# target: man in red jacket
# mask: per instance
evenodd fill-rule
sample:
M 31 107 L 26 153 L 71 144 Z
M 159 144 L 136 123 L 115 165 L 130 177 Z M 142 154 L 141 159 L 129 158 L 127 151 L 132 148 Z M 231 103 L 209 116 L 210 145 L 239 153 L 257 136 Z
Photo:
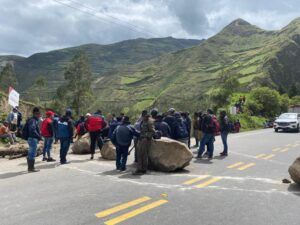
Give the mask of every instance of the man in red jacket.
M 106 127 L 106 123 L 102 115 L 102 113 L 99 109 L 95 114 L 89 117 L 88 118 L 86 122 L 86 127 L 90 135 L 90 139 L 91 145 L 90 143 L 91 156 L 91 160 L 95 159 L 94 158 L 95 151 L 96 145 L 96 141 L 100 150 L 102 149 L 103 143 L 101 136 L 101 130 Z
M 43 156 L 43 161 L 52 162 L 56 160 L 51 157 L 51 151 L 52 145 L 54 138 L 53 139 L 54 135 L 53 119 L 54 113 L 51 111 L 47 111 L 46 114 L 46 119 L 44 120 L 43 121 L 41 125 L 41 134 L 44 139 Z M 46 153 L 47 155 L 48 158 L 46 158 Z

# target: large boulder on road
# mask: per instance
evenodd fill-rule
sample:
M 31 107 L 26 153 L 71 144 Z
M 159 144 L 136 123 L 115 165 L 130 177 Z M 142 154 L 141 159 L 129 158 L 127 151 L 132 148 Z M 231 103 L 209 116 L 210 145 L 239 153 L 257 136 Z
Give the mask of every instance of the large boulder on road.
M 84 134 L 86 135 L 82 136 L 79 140 L 75 141 L 72 147 L 72 152 L 75 154 L 89 154 L 91 153 L 90 148 L 90 141 L 89 134 Z
M 149 153 L 149 162 L 150 168 L 159 171 L 166 172 L 170 172 L 185 168 L 187 166 L 188 166 L 193 157 L 192 153 L 185 144 L 179 142 L 168 138 L 161 138 L 163 139 L 154 140 L 152 141 Z
M 294 182 L 300 185 L 300 158 L 299 156 L 289 168 L 289 170 L 288 170 L 291 177 Z
M 100 150 L 102 158 L 104 159 L 111 160 L 116 160 L 116 149 L 114 145 L 113 145 L 111 141 L 107 141 L 103 146 L 101 150 Z

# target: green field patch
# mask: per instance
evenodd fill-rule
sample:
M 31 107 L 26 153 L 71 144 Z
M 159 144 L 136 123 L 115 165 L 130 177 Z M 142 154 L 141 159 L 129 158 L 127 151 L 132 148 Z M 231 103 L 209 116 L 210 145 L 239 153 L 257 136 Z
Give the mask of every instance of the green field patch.
M 133 111 L 141 111 L 145 109 L 146 109 L 152 105 L 154 100 L 153 99 L 149 99 L 147 100 L 143 100 L 137 103 L 133 106 Z
M 257 67 L 259 66 L 256 65 L 252 65 L 254 66 L 250 66 L 243 69 L 239 71 L 239 73 L 244 75 L 251 74 L 255 73 L 257 71 Z
M 208 67 L 206 67 L 205 71 L 209 72 L 213 72 L 218 70 L 222 68 L 222 66 L 218 64 L 217 65 L 213 65 Z
M 141 78 L 135 77 L 122 77 L 121 80 L 121 84 L 124 85 L 132 84 L 138 82 L 140 79 L 141 81 Z
M 253 75 L 249 75 L 238 79 L 241 84 L 249 83 L 256 77 L 258 77 L 262 75 L 263 74 L 251 74 Z

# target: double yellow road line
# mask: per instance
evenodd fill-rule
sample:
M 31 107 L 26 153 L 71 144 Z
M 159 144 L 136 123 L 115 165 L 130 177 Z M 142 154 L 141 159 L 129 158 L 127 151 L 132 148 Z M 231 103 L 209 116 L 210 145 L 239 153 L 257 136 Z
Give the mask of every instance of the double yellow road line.
M 185 185 L 190 185 L 196 184 L 196 185 L 194 185 L 194 187 L 199 188 L 203 188 L 208 186 L 222 179 L 221 177 L 212 177 L 209 175 L 202 175 L 204 176 L 200 176 L 196 178 L 191 179 L 183 183 Z M 205 181 L 200 183 L 197 182 L 201 182 L 199 181 Z M 209 178 L 211 179 L 208 179 Z M 196 183 L 197 183 L 199 183 L 197 184 Z
M 161 199 L 148 204 L 134 210 L 121 215 L 111 219 L 105 222 L 104 224 L 109 225 L 113 225 L 118 224 L 124 221 L 129 219 L 146 212 L 162 205 L 168 203 L 168 201 L 164 199 Z M 94 215 L 98 218 L 104 218 L 119 212 L 127 209 L 141 204 L 149 201 L 152 199 L 149 197 L 145 196 L 123 204 L 114 207 L 100 212 Z
M 249 164 L 242 162 L 238 162 L 236 163 L 231 165 L 226 168 L 231 169 L 236 169 L 240 171 L 242 171 L 252 167 L 256 165 L 255 163 L 247 163 Z
M 286 152 L 290 150 L 290 148 L 288 147 L 284 147 L 286 148 L 276 148 L 271 151 L 275 152 Z
M 271 151 L 276 152 L 286 152 L 290 150 L 291 148 L 295 148 L 299 146 L 300 146 L 300 145 L 297 141 L 295 144 L 288 144 L 283 147 L 279 148 L 281 147 L 277 148 L 275 148 Z
M 259 159 L 263 159 L 267 160 L 272 158 L 276 156 L 275 154 L 260 154 L 255 157 L 255 158 Z

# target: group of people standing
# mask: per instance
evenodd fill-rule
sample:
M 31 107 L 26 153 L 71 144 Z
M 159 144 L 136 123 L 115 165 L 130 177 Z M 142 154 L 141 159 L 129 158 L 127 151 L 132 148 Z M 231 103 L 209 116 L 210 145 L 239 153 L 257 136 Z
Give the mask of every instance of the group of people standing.
M 38 142 L 44 139 L 43 156 L 43 161 L 52 162 L 56 160 L 51 157 L 51 150 L 53 142 L 60 142 L 60 163 L 64 164 L 68 163 L 66 157 L 76 131 L 77 138 L 81 138 L 85 133 L 89 133 L 90 143 L 91 160 L 94 159 L 96 144 L 100 149 L 104 146 L 105 139 L 109 139 L 116 147 L 116 166 L 117 170 L 124 171 L 126 170 L 127 159 L 132 142 L 134 139 L 135 157 L 135 161 L 137 164 L 137 169 L 133 174 L 137 175 L 146 173 L 148 168 L 148 154 L 152 139 L 158 139 L 162 137 L 170 138 L 186 144 L 190 149 L 191 141 L 191 132 L 193 129 L 196 142 L 196 147 L 199 147 L 197 158 L 202 158 L 205 154 L 205 146 L 207 146 L 207 156 L 210 160 L 213 156 L 215 136 L 220 132 L 224 146 L 224 151 L 220 154 L 227 157 L 228 153 L 227 137 L 229 132 L 229 123 L 225 111 L 220 112 L 220 119 L 218 120 L 211 110 L 207 110 L 207 113 L 195 113 L 193 122 L 187 112 L 177 112 L 174 108 L 170 108 L 167 113 L 161 114 L 156 108 L 149 112 L 144 110 L 139 119 L 132 125 L 129 118 L 123 114 L 119 116 L 109 115 L 106 119 L 102 114 L 101 110 L 97 110 L 94 114 L 87 113 L 85 116 L 81 116 L 78 121 L 74 121 L 72 117 L 72 112 L 69 108 L 61 118 L 52 111 L 46 111 L 46 118 L 41 121 L 41 113 L 39 108 L 34 108 L 32 117 L 27 120 L 23 128 L 22 133 L 23 138 L 26 139 L 29 145 L 29 151 L 27 160 L 28 164 L 28 171 L 33 172 L 37 171 L 34 166 Z
M 222 152 L 219 154 L 222 156 L 228 156 L 228 146 L 227 137 L 231 130 L 229 120 L 227 116 L 226 111 L 221 111 L 220 114 L 219 119 L 216 117 L 211 109 L 208 109 L 206 113 L 199 112 L 194 114 L 194 119 L 193 124 L 194 130 L 194 134 L 196 141 L 196 147 L 199 147 L 198 151 L 197 158 L 202 159 L 200 158 L 206 157 L 209 159 L 213 159 L 214 149 L 215 136 L 221 135 L 222 142 L 224 147 Z M 205 146 L 207 146 L 207 150 L 205 153 Z
M 28 170 L 30 172 L 36 172 L 39 170 L 35 169 L 35 158 L 37 153 L 37 149 L 39 141 L 44 141 L 43 152 L 43 161 L 52 162 L 56 160 L 51 157 L 52 142 L 53 143 L 55 139 L 60 141 L 60 164 L 67 164 L 66 156 L 73 138 L 74 130 L 74 123 L 72 119 L 72 114 L 71 110 L 67 110 L 64 116 L 58 117 L 54 112 L 50 111 L 46 111 L 46 117 L 43 121 L 41 118 L 41 113 L 39 108 L 35 107 L 33 110 L 32 115 L 26 122 L 22 130 L 22 138 L 28 141 L 29 149 L 27 158 Z

